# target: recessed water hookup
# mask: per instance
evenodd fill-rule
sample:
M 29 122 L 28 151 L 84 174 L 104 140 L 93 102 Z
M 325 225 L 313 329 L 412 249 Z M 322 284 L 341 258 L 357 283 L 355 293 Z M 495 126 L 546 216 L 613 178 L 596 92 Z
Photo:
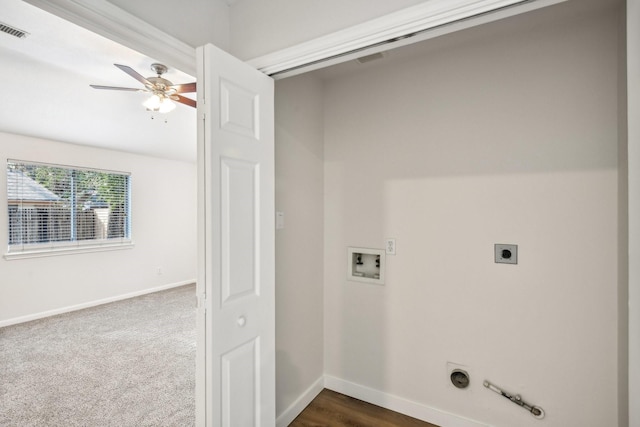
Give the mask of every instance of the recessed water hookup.
M 347 280 L 354 281 L 377 284 L 384 284 L 385 258 L 385 250 L 350 247 L 348 248 L 347 269 Z
M 516 264 L 518 263 L 518 246 L 513 244 L 495 244 L 494 247 L 495 263 Z

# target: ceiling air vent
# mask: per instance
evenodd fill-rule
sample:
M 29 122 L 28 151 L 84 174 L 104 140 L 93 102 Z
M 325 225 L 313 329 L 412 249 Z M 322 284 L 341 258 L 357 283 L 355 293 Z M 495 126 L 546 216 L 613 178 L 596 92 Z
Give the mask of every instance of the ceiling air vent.
M 361 64 L 362 64 L 384 58 L 384 53 L 380 52 L 358 58 L 355 60 Z
M 26 32 L 11 26 L 4 23 L 0 22 L 0 32 L 2 32 L 13 36 L 19 38 L 25 38 L 25 37 L 30 34 Z

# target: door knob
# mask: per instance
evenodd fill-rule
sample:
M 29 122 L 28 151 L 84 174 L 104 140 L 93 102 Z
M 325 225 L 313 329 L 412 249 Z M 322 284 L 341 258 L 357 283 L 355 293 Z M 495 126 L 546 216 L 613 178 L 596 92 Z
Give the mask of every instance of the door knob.
M 238 326 L 242 327 L 245 326 L 246 322 L 246 317 L 244 316 L 239 316 L 237 320 L 237 322 Z

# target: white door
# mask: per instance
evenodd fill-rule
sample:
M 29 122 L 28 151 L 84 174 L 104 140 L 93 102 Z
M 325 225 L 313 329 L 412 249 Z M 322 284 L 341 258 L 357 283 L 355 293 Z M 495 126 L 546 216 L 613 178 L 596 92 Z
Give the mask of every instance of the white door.
M 274 252 L 274 87 L 272 79 L 212 45 L 198 48 L 198 180 L 199 218 L 198 317 L 199 345 L 197 368 L 197 426 L 218 427 L 275 426 L 275 339 Z

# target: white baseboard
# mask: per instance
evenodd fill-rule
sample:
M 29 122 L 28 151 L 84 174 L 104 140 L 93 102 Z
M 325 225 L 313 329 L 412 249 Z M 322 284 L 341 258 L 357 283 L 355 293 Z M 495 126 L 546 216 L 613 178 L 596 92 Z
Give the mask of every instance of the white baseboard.
M 0 328 L 8 326 L 31 321 L 47 317 L 88 308 L 135 297 L 169 289 L 195 283 L 194 279 L 185 281 L 169 284 L 143 290 L 92 301 L 75 305 L 28 315 L 0 321 Z
M 334 377 L 326 375 L 324 377 L 324 384 L 325 388 L 362 400 L 369 403 L 431 423 L 444 427 L 490 427 L 489 425 L 453 414 L 380 391 Z
M 316 381 L 292 404 L 279 416 L 277 418 L 276 423 L 276 427 L 287 427 L 324 388 L 324 378 L 322 376 Z

